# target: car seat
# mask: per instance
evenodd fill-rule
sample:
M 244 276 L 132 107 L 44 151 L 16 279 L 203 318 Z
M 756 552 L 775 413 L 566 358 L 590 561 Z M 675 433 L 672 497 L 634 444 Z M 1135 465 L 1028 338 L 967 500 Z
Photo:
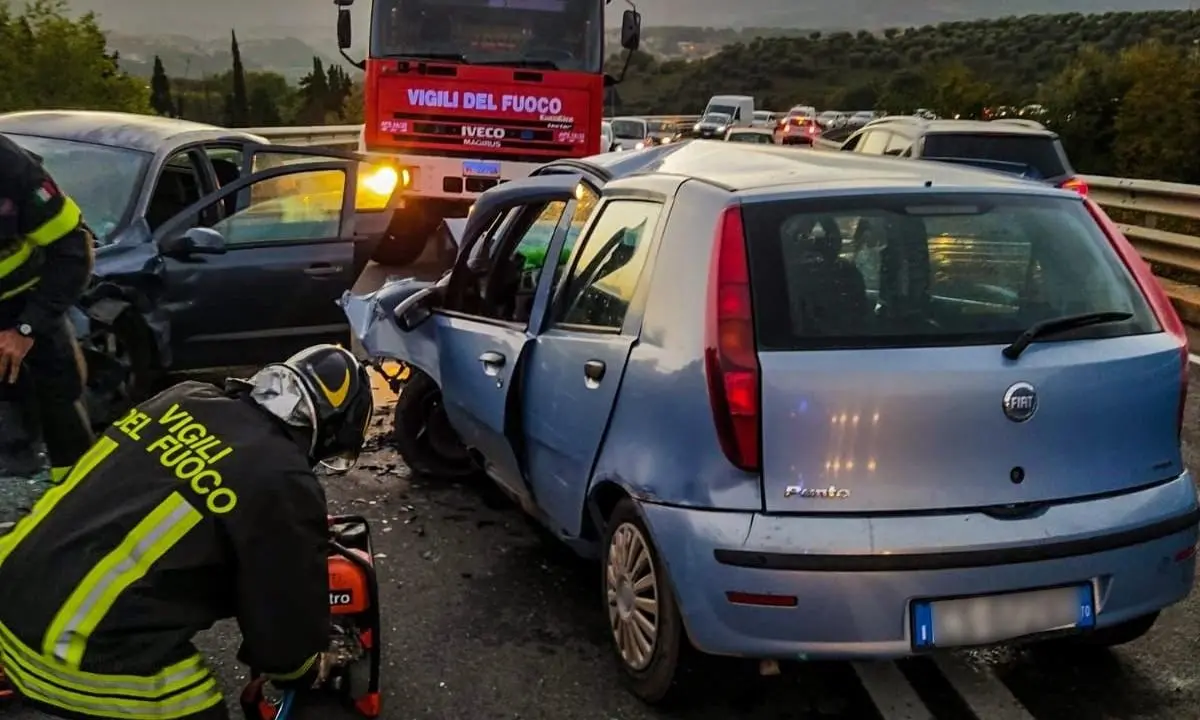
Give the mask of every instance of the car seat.
M 221 158 L 216 158 L 211 161 L 218 183 L 218 187 L 222 188 L 237 181 L 242 176 L 236 162 Z M 229 217 L 236 212 L 238 204 L 237 192 L 224 198 L 222 202 L 225 217 Z
M 871 306 L 863 277 L 853 262 L 840 256 L 843 241 L 840 229 L 832 217 L 822 217 L 815 221 L 809 216 L 797 216 L 783 223 L 780 230 L 790 291 L 793 323 L 803 335 L 833 337 L 850 335 L 863 332 L 871 317 Z
M 929 315 L 931 278 L 928 239 L 924 224 L 919 218 L 904 217 L 887 220 L 887 241 L 882 250 L 878 316 L 887 324 L 889 335 L 909 332 L 918 333 L 936 326 Z
M 178 214 L 200 198 L 199 186 L 194 175 L 191 171 L 168 167 L 161 176 L 150 201 L 145 218 L 151 230 L 155 230 Z

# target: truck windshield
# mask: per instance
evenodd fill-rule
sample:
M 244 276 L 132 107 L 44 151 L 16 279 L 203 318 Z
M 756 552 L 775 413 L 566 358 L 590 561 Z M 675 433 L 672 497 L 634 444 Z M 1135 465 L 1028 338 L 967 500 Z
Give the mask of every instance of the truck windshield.
M 426 57 L 455 59 L 466 63 L 590 72 L 600 72 L 603 64 L 603 0 L 376 0 L 373 4 L 371 55 L 375 57 Z

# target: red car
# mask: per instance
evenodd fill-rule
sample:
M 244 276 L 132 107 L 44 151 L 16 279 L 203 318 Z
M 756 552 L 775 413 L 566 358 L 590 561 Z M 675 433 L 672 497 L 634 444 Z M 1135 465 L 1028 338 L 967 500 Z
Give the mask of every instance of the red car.
M 788 145 L 813 145 L 815 139 L 821 135 L 822 129 L 815 117 L 789 114 L 782 122 L 778 133 L 781 144 Z

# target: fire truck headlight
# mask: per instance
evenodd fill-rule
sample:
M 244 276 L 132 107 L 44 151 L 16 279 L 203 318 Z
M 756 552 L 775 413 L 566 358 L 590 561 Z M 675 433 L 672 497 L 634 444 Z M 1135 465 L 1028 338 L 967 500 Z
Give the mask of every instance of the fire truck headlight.
M 408 170 L 406 169 L 401 172 L 390 166 L 380 166 L 366 173 L 361 179 L 361 185 L 372 193 L 385 197 L 390 197 L 398 184 L 407 185 Z

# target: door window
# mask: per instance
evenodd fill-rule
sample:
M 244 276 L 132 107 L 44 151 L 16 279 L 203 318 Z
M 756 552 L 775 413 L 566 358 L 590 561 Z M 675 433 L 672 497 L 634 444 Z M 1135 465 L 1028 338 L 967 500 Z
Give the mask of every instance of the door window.
M 203 197 L 205 193 L 205 185 L 197 163 L 198 157 L 189 151 L 184 151 L 176 154 L 168 159 L 157 179 L 146 213 L 145 218 L 151 230 L 155 230 L 163 224 Z
M 654 228 L 662 209 L 660 204 L 648 201 L 616 200 L 605 206 L 576 255 L 556 306 L 554 323 L 593 329 L 620 330 L 635 293 L 648 253 Z
M 911 148 L 912 143 L 908 138 L 898 134 L 892 134 L 885 150 L 884 154 L 890 156 L 901 156 Z
M 861 153 L 880 155 L 884 153 L 888 146 L 892 133 L 880 131 L 872 131 L 864 134 L 858 144 L 856 150 Z
M 343 200 L 347 182 L 346 173 L 340 170 L 309 170 L 267 178 L 249 185 L 251 202 L 212 226 L 221 233 L 230 247 L 268 243 L 288 243 L 296 241 L 339 237 Z
M 553 202 L 533 207 L 517 207 L 498 217 L 477 245 L 462 272 L 462 279 L 457 291 L 451 290 L 452 300 L 445 304 L 447 308 L 478 317 L 524 325 L 528 323 L 541 272 L 546 263 L 546 255 L 555 230 L 565 210 L 565 202 Z

